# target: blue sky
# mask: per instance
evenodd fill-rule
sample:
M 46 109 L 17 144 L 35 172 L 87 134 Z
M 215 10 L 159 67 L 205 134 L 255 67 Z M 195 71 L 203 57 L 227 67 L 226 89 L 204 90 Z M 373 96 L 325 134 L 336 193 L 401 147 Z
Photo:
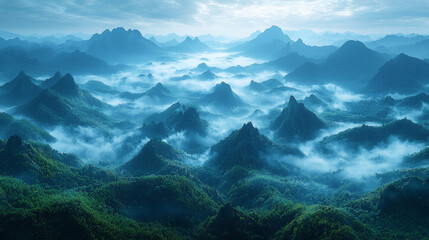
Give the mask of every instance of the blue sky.
M 258 29 L 262 30 L 273 25 L 292 30 L 303 29 L 310 29 L 316 31 L 330 31 L 341 32 L 350 31 L 369 34 L 380 33 L 418 33 L 429 34 L 429 0 L 245 0 L 134 0 L 111 0 L 107 1 L 93 0 L 0 0 L 0 29 L 23 34 L 41 34 L 83 32 L 87 33 L 100 32 L 105 29 L 120 26 L 127 28 L 138 29 L 144 33 L 164 34 L 174 32 L 181 34 L 189 33 L 195 35 L 210 33 L 214 35 L 239 36 L 246 36 Z

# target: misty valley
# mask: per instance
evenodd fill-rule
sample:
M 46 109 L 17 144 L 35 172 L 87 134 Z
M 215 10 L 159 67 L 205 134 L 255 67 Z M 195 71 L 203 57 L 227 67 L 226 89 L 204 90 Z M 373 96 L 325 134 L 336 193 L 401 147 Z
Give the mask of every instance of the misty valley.
M 322 38 L 325 44 L 311 44 L 298 37 L 291 38 L 279 27 L 273 26 L 244 39 L 229 41 L 206 35 L 200 37 L 143 35 L 140 31 L 119 27 L 82 39 L 74 36 L 37 38 L 18 36 L 0 38 L 0 239 L 325 239 L 375 239 L 429 239 L 429 35 L 388 35 L 373 39 L 352 38 L 348 35 L 313 36 L 312 42 Z

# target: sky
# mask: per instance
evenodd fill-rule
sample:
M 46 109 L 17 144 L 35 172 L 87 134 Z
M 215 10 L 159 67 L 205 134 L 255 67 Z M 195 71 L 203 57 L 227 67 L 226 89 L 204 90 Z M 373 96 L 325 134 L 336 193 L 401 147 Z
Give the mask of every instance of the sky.
M 165 34 L 170 33 L 198 35 L 207 34 L 235 37 L 244 37 L 257 30 L 263 30 L 273 25 L 290 30 L 307 29 L 319 32 L 325 31 L 340 32 L 348 31 L 364 34 L 410 33 L 429 34 L 429 0 L 245 0 L 106 0 L 0 0 L 0 30 L 29 35 L 34 34 L 46 35 L 56 33 L 88 33 L 101 32 L 105 29 L 121 26 L 126 28 L 137 29 L 144 34 Z

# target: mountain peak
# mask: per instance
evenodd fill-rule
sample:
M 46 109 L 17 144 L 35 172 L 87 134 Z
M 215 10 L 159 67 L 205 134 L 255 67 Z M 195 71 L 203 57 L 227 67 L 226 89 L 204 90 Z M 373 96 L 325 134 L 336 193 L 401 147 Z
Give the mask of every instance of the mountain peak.
M 366 49 L 367 47 L 362 42 L 354 40 L 350 40 L 346 42 L 340 47 L 340 50 L 349 49 Z
M 291 95 L 289 99 L 288 105 L 288 109 L 290 107 L 296 107 L 294 106 L 298 105 L 298 103 L 293 95 Z
M 54 85 L 51 89 L 52 89 L 61 94 L 63 94 L 69 96 L 78 96 L 80 93 L 80 89 L 74 80 L 73 76 L 70 74 L 68 73 L 58 81 L 58 83 Z
M 277 136 L 282 139 L 290 141 L 297 140 L 304 141 L 312 139 L 318 131 L 326 126 L 324 122 L 318 118 L 315 114 L 306 108 L 303 103 L 298 103 L 295 98 L 296 97 L 291 96 L 287 107 L 283 109 L 279 116 L 273 121 L 271 125 L 271 129 L 276 131 Z

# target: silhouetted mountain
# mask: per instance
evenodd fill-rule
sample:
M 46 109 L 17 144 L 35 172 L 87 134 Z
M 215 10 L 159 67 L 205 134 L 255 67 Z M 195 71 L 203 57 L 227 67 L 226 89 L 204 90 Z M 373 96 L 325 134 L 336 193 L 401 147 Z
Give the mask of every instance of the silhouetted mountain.
M 357 41 L 347 41 L 342 47 L 332 54 L 321 64 L 305 63 L 284 77 L 288 81 L 293 81 L 300 84 L 307 84 L 311 85 L 318 84 L 333 83 L 356 91 L 364 87 L 381 66 L 386 62 L 385 58 L 377 52 L 369 49 L 363 44 Z
M 353 128 L 325 138 L 319 143 L 323 148 L 340 144 L 353 150 L 357 150 L 360 148 L 370 149 L 381 144 L 387 144 L 390 138 L 395 137 L 402 141 L 417 142 L 427 143 L 429 140 L 429 130 L 422 126 L 407 119 L 402 119 L 379 127 L 373 126 L 368 126 L 364 124 L 360 127 Z
M 374 77 L 370 80 L 365 89 L 365 92 L 376 94 L 396 93 L 403 94 L 410 94 L 422 91 L 429 82 L 429 64 L 419 59 L 408 56 L 404 54 L 400 54 L 395 58 L 383 65 Z
M 288 103 L 287 107 L 283 109 L 279 116 L 272 122 L 270 128 L 275 131 L 276 136 L 281 139 L 288 141 L 304 141 L 313 139 L 317 134 L 319 130 L 326 127 L 326 124 L 321 120 L 312 112 L 305 107 L 303 103 L 298 103 L 295 98 L 291 96 Z
M 239 51 L 243 54 L 249 56 L 263 58 L 270 58 L 277 52 L 281 49 L 286 48 L 287 44 L 293 42 L 288 36 L 284 34 L 280 28 L 276 26 L 272 26 L 260 34 L 255 38 L 247 42 L 241 44 L 230 49 L 234 51 Z
M 307 106 L 316 108 L 319 107 L 325 107 L 328 105 L 316 96 L 314 94 L 310 94 L 312 95 L 305 97 L 304 101 L 303 99 L 303 104 Z
M 16 108 L 15 112 L 33 119 L 39 123 L 45 125 L 58 125 L 63 124 L 76 126 L 80 125 L 104 128 L 113 124 L 107 116 L 97 110 L 103 107 L 104 103 L 95 98 L 88 92 L 79 88 L 70 74 L 66 74 L 58 83 L 51 88 L 43 90 L 40 94 L 29 102 Z
M 85 51 L 90 54 L 103 60 L 114 63 L 124 63 L 151 58 L 158 55 L 161 49 L 154 43 L 144 38 L 138 30 L 133 30 L 129 29 L 127 32 L 124 28 L 116 28 L 111 31 L 106 29 L 102 34 L 94 34 L 90 39 L 85 42 L 86 47 Z
M 429 37 L 425 35 L 426 39 L 423 40 L 413 44 L 407 45 L 398 46 L 389 48 L 387 52 L 392 53 L 398 54 L 399 53 L 404 53 L 410 56 L 422 59 L 427 58 L 429 58 L 429 53 L 427 50 L 429 46 Z
M 395 105 L 398 107 L 415 109 L 420 110 L 423 106 L 425 104 L 429 104 L 429 95 L 428 95 L 424 93 L 421 93 L 413 96 L 405 97 L 405 98 L 391 101 L 391 106 Z M 391 98 L 390 95 L 389 97 L 385 97 L 387 98 Z
M 380 39 L 373 41 L 367 43 L 367 46 L 373 49 L 381 47 L 390 48 L 392 48 L 400 46 L 412 45 L 427 39 L 429 39 L 429 37 L 420 35 L 409 37 L 411 36 L 393 35 L 386 35 L 386 36 Z
M 78 50 L 76 50 L 70 53 L 63 52 L 48 61 L 52 66 L 56 66 L 61 72 L 68 72 L 74 74 L 109 74 L 117 72 L 121 67 L 119 66 L 112 66 L 101 60 L 97 58 L 82 52 Z
M 166 138 L 170 135 L 171 131 L 169 128 L 167 128 L 163 122 L 158 122 L 150 121 L 152 122 L 144 123 L 143 126 L 139 129 L 140 133 L 141 131 L 142 137 L 146 137 L 152 139 L 162 139 Z
M 101 93 L 108 94 L 116 94 L 120 92 L 118 91 L 112 87 L 103 83 L 104 82 L 94 80 L 90 80 L 85 83 L 86 84 L 81 85 L 83 89 L 90 90 L 88 91 Z
M 145 96 L 151 98 L 156 101 L 166 103 L 171 102 L 175 100 L 175 97 L 173 97 L 171 91 L 165 87 L 162 83 L 157 83 L 155 86 L 144 92 L 140 93 L 123 92 L 120 96 L 127 99 L 134 100 Z
M 154 114 L 150 116 L 146 119 L 146 122 L 162 123 L 168 128 L 177 132 L 186 131 L 193 133 L 197 133 L 203 136 L 207 134 L 208 122 L 200 118 L 198 111 L 193 107 L 186 106 L 177 102 L 169 107 L 164 111 L 160 113 Z
M 40 142 L 51 142 L 55 140 L 55 138 L 45 131 L 41 129 L 29 121 L 24 119 L 17 120 L 11 115 L 2 112 L 0 115 L 0 139 L 7 139 L 12 136 L 15 135 L 21 136 L 20 137 L 25 140 L 30 140 Z
M 158 174 L 164 171 L 168 171 L 168 168 L 172 168 L 180 166 L 184 157 L 182 153 L 163 141 L 153 139 L 146 143 L 137 155 L 132 159 L 123 165 L 120 169 L 126 170 L 126 171 L 138 176 L 150 174 Z
M 184 41 L 179 44 L 178 45 L 167 48 L 168 51 L 179 52 L 193 53 L 198 52 L 204 52 L 211 51 L 211 48 L 209 47 L 198 39 L 198 37 L 196 37 L 193 39 L 189 37 L 187 37 Z
M 208 70 L 203 73 L 197 76 L 198 79 L 203 80 L 213 80 L 217 78 L 217 76 L 209 70 Z
M 223 82 L 219 84 L 218 84 L 213 88 L 211 93 L 205 96 L 200 99 L 200 103 L 207 104 L 222 108 L 235 108 L 244 105 L 243 101 L 233 92 L 229 84 Z
M 259 83 L 252 80 L 251 81 L 248 87 L 251 90 L 256 92 L 260 92 L 274 89 L 278 88 L 283 87 L 283 85 L 279 80 L 275 79 L 270 79 Z
M 233 131 L 230 135 L 212 147 L 210 151 L 216 155 L 206 163 L 206 165 L 223 170 L 227 170 L 231 169 L 235 166 L 241 166 L 250 169 L 267 169 L 274 170 L 276 169 L 281 171 L 285 170 L 284 173 L 287 174 L 288 170 L 282 169 L 282 164 L 269 157 L 278 154 L 279 156 L 284 155 L 302 156 L 302 153 L 298 149 L 282 145 L 278 145 L 272 142 L 265 136 L 260 134 L 258 129 L 254 127 L 251 122 L 243 125 L 243 127 L 239 130 Z
M 228 68 L 226 71 L 231 72 L 236 74 L 241 73 L 245 74 L 249 72 L 260 72 L 272 70 L 273 71 L 283 71 L 288 72 L 292 71 L 301 65 L 312 60 L 308 58 L 304 57 L 300 55 L 295 52 L 286 55 L 275 60 L 270 61 L 265 63 L 257 64 L 253 64 L 249 66 L 244 67 L 238 66 Z
M 11 81 L 6 83 L 0 87 L 0 104 L 6 106 L 19 105 L 27 102 L 38 95 L 42 91 L 40 87 L 36 85 L 32 82 L 32 78 L 27 75 L 21 71 L 17 77 Z
M 46 88 L 50 88 L 58 83 L 58 82 L 63 76 L 58 70 L 52 77 L 47 79 L 39 84 L 40 87 L 45 89 Z

